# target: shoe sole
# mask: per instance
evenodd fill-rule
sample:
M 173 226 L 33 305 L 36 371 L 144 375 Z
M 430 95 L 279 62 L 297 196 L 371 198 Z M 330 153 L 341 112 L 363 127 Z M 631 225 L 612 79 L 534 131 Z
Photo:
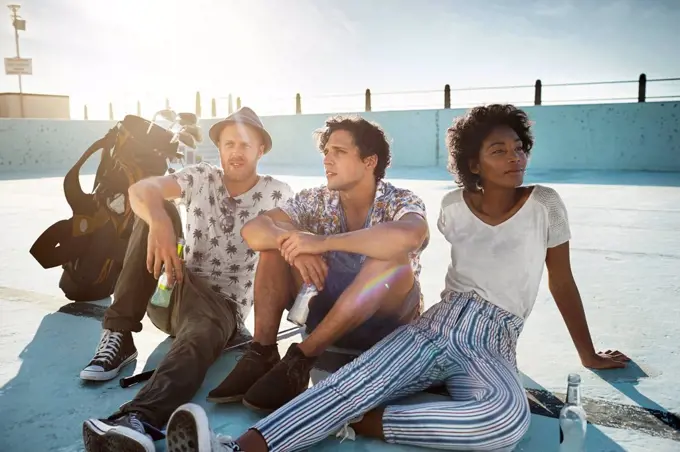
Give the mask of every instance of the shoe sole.
M 83 440 L 86 452 L 156 452 L 152 442 L 150 448 L 140 442 L 141 438 L 136 439 L 130 436 L 115 431 L 113 426 L 106 430 L 98 426 L 95 422 L 88 420 L 83 423 Z M 144 438 L 145 441 L 151 441 L 140 433 L 134 432 Z
M 80 379 L 88 381 L 108 381 L 117 377 L 122 369 L 136 359 L 138 355 L 138 351 L 136 351 L 131 355 L 116 368 L 112 369 L 108 371 L 94 371 L 82 370 L 80 373 Z
M 256 406 L 249 402 L 244 398 L 241 402 L 247 408 L 251 410 L 260 414 L 268 415 L 277 410 L 275 409 L 269 409 Z
M 189 403 L 181 406 L 172 414 L 168 422 L 166 433 L 166 452 L 211 452 L 212 448 L 211 443 L 211 437 L 208 418 L 205 412 L 201 408 L 194 404 Z
M 240 395 L 236 396 L 216 397 L 214 397 L 209 396 L 205 399 L 209 402 L 218 404 L 237 403 L 242 401 L 244 396 L 245 395 Z

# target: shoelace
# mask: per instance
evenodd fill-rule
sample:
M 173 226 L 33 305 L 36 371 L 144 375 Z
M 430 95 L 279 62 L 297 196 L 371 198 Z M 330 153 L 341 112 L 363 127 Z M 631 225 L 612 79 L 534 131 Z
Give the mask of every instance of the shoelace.
M 93 361 L 110 364 L 113 358 L 116 356 L 120 349 L 123 338 L 123 333 L 117 332 L 113 332 L 109 330 L 103 330 L 99 344 L 94 356 Z
M 139 420 L 135 414 L 129 414 L 128 416 L 128 420 L 131 426 L 136 430 L 142 433 L 145 433 L 145 429 L 143 423 Z
M 243 450 L 233 441 L 232 437 L 226 435 L 216 434 L 211 431 L 211 449 L 214 451 L 232 452 L 237 451 Z
M 363 419 L 363 415 L 352 419 L 343 425 L 343 426 L 337 433 L 336 431 L 335 437 L 342 437 L 340 444 L 346 439 L 353 441 L 356 439 L 356 433 L 350 425 L 358 422 Z
M 303 360 L 297 359 L 293 359 L 289 361 L 284 361 L 287 365 L 286 375 L 291 378 L 295 381 L 299 379 L 303 375 L 304 369 L 300 362 Z
M 311 359 L 306 357 L 300 351 L 300 355 L 293 355 L 292 359 L 285 359 L 281 361 L 288 365 L 286 372 L 287 376 L 292 377 L 296 380 L 301 378 L 307 370 L 307 369 L 312 367 Z

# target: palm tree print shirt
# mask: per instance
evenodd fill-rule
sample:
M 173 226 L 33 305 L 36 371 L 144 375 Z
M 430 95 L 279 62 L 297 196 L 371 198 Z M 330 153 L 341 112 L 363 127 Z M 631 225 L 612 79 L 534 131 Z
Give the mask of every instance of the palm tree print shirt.
M 180 203 L 186 207 L 186 233 L 185 258 L 187 266 L 193 273 L 208 279 L 212 289 L 237 303 L 241 322 L 249 315 L 253 302 L 253 282 L 259 254 L 249 248 L 241 236 L 241 227 L 249 220 L 260 214 L 277 207 L 287 201 L 294 193 L 289 185 L 270 176 L 262 176 L 255 186 L 247 192 L 235 197 L 230 196 L 223 182 L 223 169 L 205 162 L 196 165 L 188 166 L 173 174 L 182 189 Z
M 344 215 L 338 191 L 329 190 L 326 185 L 302 190 L 280 207 L 289 216 L 296 228 L 318 235 L 331 235 L 344 233 L 342 219 Z M 408 213 L 416 213 L 426 219 L 426 208 L 422 199 L 410 190 L 399 188 L 385 181 L 379 181 L 377 185 L 375 200 L 366 225 L 368 227 L 381 223 L 399 220 L 404 215 Z M 421 270 L 420 255 L 427 245 L 427 239 L 420 249 L 410 254 L 410 261 L 414 274 L 417 280 Z

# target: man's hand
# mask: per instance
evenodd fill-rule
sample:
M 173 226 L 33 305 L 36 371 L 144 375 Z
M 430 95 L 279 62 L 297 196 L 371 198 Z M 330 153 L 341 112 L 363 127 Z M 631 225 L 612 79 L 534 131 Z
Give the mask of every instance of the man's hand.
M 326 246 L 326 237 L 313 234 L 301 231 L 288 231 L 278 236 L 277 241 L 280 252 L 287 262 L 292 265 L 296 258 L 302 254 L 309 254 L 320 255 L 327 251 Z
M 582 364 L 586 367 L 593 369 L 606 369 L 625 368 L 630 358 L 617 350 L 608 350 L 604 352 L 598 352 L 595 354 L 586 358 L 582 358 Z
M 299 271 L 303 279 L 306 284 L 313 284 L 319 292 L 323 289 L 328 272 L 328 267 L 324 259 L 321 255 L 303 254 L 295 258 L 292 265 Z
M 177 241 L 172 222 L 168 216 L 167 220 L 152 223 L 149 228 L 147 251 L 147 268 L 150 273 L 153 273 L 155 278 L 159 279 L 163 265 L 169 284 L 174 284 L 175 281 L 182 282 L 182 270 L 181 261 L 177 253 Z

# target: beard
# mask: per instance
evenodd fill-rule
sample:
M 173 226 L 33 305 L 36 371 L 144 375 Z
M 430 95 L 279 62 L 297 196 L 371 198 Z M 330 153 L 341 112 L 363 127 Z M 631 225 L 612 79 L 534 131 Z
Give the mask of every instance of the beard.
M 241 181 L 246 180 L 251 177 L 256 171 L 256 167 L 249 162 L 245 161 L 239 161 L 235 162 L 230 162 L 222 163 L 222 167 L 225 175 L 229 180 L 236 181 Z

